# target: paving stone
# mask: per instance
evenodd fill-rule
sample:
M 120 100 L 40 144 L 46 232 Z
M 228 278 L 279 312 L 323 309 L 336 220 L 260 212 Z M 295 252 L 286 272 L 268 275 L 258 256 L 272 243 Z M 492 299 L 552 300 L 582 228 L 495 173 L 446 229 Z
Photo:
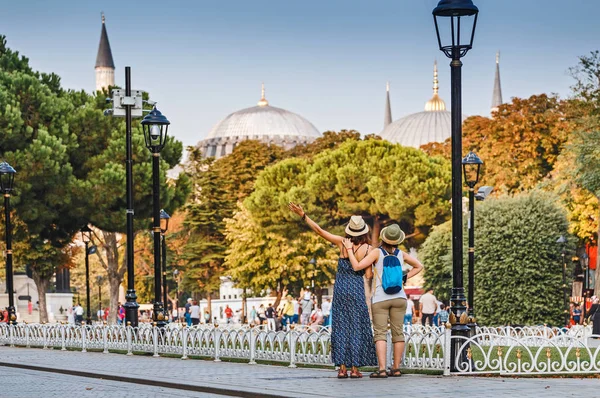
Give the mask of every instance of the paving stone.
M 260 394 L 266 393 L 288 397 L 385 397 L 403 395 L 430 397 L 446 397 L 454 395 L 481 397 L 543 397 L 598 396 L 598 379 L 562 378 L 506 378 L 494 377 L 405 375 L 401 378 L 374 380 L 370 378 L 338 380 L 334 371 L 330 370 L 300 368 L 266 365 L 251 365 L 242 363 L 218 362 L 207 360 L 184 360 L 173 358 L 87 352 L 2 347 L 0 349 L 0 362 L 22 364 L 89 372 L 106 375 L 118 375 L 143 379 L 150 379 Z M 2 391 L 17 394 L 20 383 L 2 387 Z M 110 381 L 87 379 L 88 384 L 112 386 Z M 18 374 L 30 371 L 0 367 L 0 375 L 8 371 Z M 69 395 L 81 392 L 72 390 L 75 386 L 65 382 L 65 392 Z M 177 396 L 194 396 L 192 392 L 180 390 Z M 144 393 L 136 396 L 151 396 L 156 392 L 148 390 L 148 395 Z M 63 380 L 58 375 L 56 380 Z

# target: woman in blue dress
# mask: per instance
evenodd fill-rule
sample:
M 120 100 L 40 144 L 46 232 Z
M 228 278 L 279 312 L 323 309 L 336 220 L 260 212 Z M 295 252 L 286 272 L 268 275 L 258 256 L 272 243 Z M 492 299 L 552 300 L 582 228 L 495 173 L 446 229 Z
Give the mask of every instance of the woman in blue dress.
M 340 248 L 340 255 L 335 280 L 332 307 L 332 328 L 331 332 L 332 358 L 335 365 L 339 367 L 338 378 L 348 378 L 348 367 L 350 367 L 350 378 L 362 378 L 358 368 L 364 366 L 376 366 L 377 362 L 370 319 L 368 311 L 363 278 L 366 274 L 368 279 L 372 278 L 372 271 L 369 267 L 365 270 L 354 271 L 348 257 L 347 249 L 342 244 L 344 237 L 332 234 L 324 230 L 315 222 L 308 217 L 301 206 L 290 202 L 289 207 L 291 211 L 297 214 L 319 235 Z M 369 228 L 364 221 L 361 216 L 352 216 L 345 230 L 347 238 L 351 239 L 354 256 L 361 259 L 365 257 L 371 249 L 369 242 Z

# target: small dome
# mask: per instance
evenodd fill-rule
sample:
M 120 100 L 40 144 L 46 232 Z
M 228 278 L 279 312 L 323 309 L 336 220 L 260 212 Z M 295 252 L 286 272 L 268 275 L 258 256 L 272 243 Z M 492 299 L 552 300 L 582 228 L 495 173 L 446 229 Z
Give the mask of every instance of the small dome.
M 205 157 L 213 156 L 218 158 L 231 153 L 237 144 L 244 140 L 251 139 L 256 139 L 269 144 L 276 144 L 288 149 L 296 145 L 310 143 L 322 135 L 313 124 L 301 116 L 287 110 L 271 106 L 265 97 L 264 84 L 263 84 L 261 98 L 256 106 L 240 110 L 229 115 L 219 122 L 213 128 L 199 144 Z
M 424 111 L 408 115 L 394 122 L 385 128 L 380 134 L 383 139 L 406 146 L 417 148 L 432 142 L 443 142 L 451 136 L 451 112 L 445 111 Z M 463 115 L 463 121 L 466 116 Z
M 432 142 L 443 142 L 451 136 L 451 112 L 447 111 L 445 103 L 438 95 L 438 81 L 437 62 L 434 66 L 433 97 L 425 104 L 425 111 L 408 115 L 386 126 L 380 134 L 381 137 L 393 143 L 398 143 L 402 145 L 417 148 Z M 463 115 L 462 120 L 467 118 Z

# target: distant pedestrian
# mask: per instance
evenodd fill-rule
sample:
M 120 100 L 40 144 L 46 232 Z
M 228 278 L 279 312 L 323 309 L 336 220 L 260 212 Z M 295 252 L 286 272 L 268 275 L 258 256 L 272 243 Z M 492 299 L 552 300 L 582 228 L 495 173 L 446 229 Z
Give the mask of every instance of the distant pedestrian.
M 436 313 L 437 307 L 437 300 L 433 293 L 433 289 L 429 289 L 424 295 L 422 295 L 419 301 L 419 304 L 421 316 L 421 323 L 424 327 L 429 319 L 429 325 L 434 327 L 433 318 Z
M 190 316 L 192 325 L 198 325 L 200 322 L 200 308 L 197 301 L 195 299 L 190 307 Z
M 75 324 L 79 325 L 80 324 L 83 322 L 83 318 L 84 310 L 81 306 L 79 302 L 74 309 L 75 319 Z
M 331 302 L 329 299 L 325 299 L 322 304 L 322 312 L 324 317 L 323 326 L 328 327 L 330 324 Z
M 190 313 L 190 308 L 192 305 L 192 298 L 188 298 L 186 303 L 184 307 L 185 311 L 185 317 L 186 323 L 188 327 L 192 325 L 192 323 Z
M 265 315 L 267 322 L 267 330 L 271 331 L 275 331 L 276 329 L 275 316 L 276 315 L 275 310 L 272 305 L 270 303 L 265 311 Z
M 125 320 L 125 318 L 126 312 L 124 307 L 120 302 L 118 305 L 118 313 L 117 318 L 118 324 L 123 324 Z
M 226 323 L 230 325 L 233 321 L 233 310 L 228 306 L 230 305 L 226 305 L 226 307 L 224 311 L 226 319 Z
M 257 315 L 259 320 L 259 325 L 261 325 L 265 323 L 266 322 L 266 318 L 265 314 L 266 308 L 265 310 L 264 304 L 261 304 L 258 309 L 257 311 Z
M 292 301 L 293 299 L 291 295 L 288 295 L 285 303 L 281 312 L 282 318 L 282 327 L 284 328 L 288 327 L 287 328 L 289 331 L 289 326 L 292 322 L 294 314 L 294 306 Z
M 33 310 L 33 305 L 31 299 L 29 299 L 28 302 L 28 314 L 31 315 Z
M 311 299 L 311 293 L 308 291 L 304 293 L 304 296 L 301 302 L 301 307 L 302 311 L 301 318 L 301 324 L 303 325 L 307 325 L 310 323 L 310 319 L 313 309 L 313 302 Z
M 407 294 L 407 305 L 406 312 L 404 318 L 404 322 L 402 322 L 406 325 L 412 325 L 413 318 L 414 312 L 414 303 L 409 294 Z
M 574 324 L 577 325 L 581 323 L 581 318 L 582 312 L 578 303 L 575 303 L 573 309 L 571 313 Z
M 204 314 L 204 318 L 205 324 L 211 323 L 210 322 L 210 314 L 208 310 L 209 309 L 205 309 Z
M 250 315 L 249 324 L 254 325 L 258 322 L 257 310 L 256 310 L 255 306 L 252 306 L 252 308 L 250 312 Z
M 438 314 L 439 327 L 444 325 L 448 322 L 449 318 L 449 313 L 446 306 L 442 303 L 440 306 L 440 311 Z
M 320 327 L 321 326 L 322 326 L 324 321 L 324 317 L 322 311 L 323 310 L 317 307 L 312 312 L 311 316 L 310 317 L 310 326 L 314 331 L 318 331 Z

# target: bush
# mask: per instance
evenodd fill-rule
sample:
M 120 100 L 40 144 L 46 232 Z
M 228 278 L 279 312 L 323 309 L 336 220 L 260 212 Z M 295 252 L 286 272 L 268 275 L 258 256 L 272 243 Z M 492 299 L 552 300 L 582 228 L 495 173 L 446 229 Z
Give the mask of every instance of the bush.
M 515 324 L 561 324 L 563 313 L 561 247 L 555 242 L 560 235 L 567 235 L 568 223 L 565 213 L 557 204 L 554 196 L 537 192 L 509 198 L 492 199 L 477 205 L 475 213 L 475 283 L 474 310 L 479 324 L 486 325 Z M 441 298 L 448 299 L 452 282 L 451 235 L 451 225 L 449 221 L 435 228 L 422 247 L 420 256 L 425 266 L 426 287 L 432 287 Z M 467 283 L 467 251 L 464 250 L 464 278 Z M 468 236 L 465 232 L 465 248 Z M 465 295 L 468 287 L 465 282 Z

